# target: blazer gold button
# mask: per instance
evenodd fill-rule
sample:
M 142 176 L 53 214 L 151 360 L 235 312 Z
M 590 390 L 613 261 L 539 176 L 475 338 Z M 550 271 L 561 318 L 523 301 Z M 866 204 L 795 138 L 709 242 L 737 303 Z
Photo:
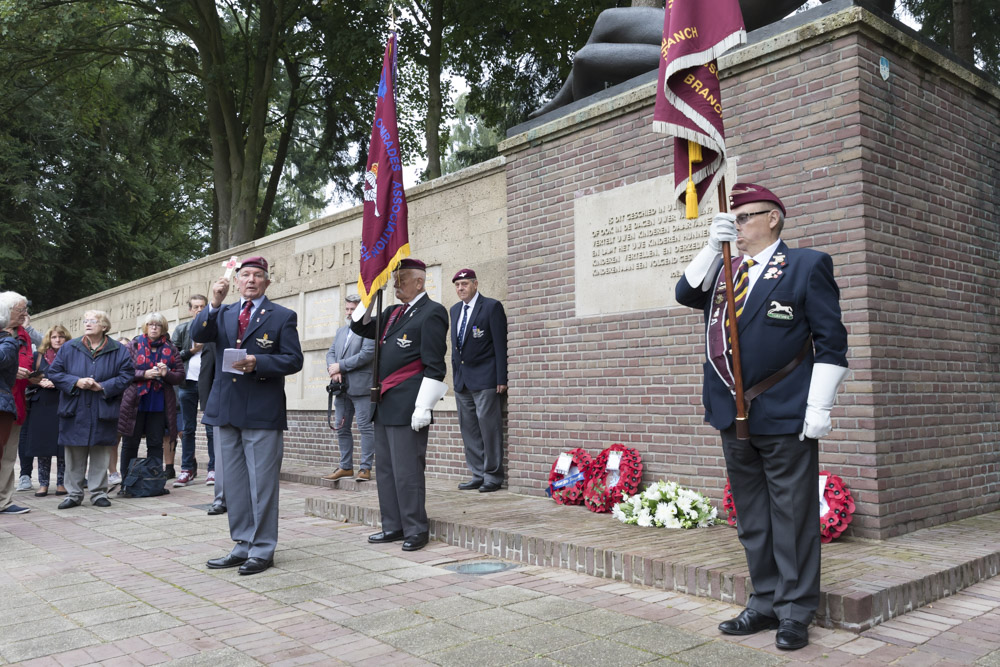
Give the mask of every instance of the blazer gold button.
M 238 379 L 234 378 L 233 377 L 232 382 L 236 383 L 234 382 L 237 382 L 237 380 Z

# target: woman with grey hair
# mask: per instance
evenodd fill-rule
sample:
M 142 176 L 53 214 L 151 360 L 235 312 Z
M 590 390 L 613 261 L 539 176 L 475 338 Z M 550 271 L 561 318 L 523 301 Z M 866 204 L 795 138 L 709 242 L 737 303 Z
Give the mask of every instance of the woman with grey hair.
M 167 391 L 167 385 L 177 385 L 185 380 L 185 369 L 176 346 L 169 340 L 167 319 L 161 314 L 155 311 L 146 316 L 143 328 L 143 333 L 132 340 L 129 347 L 134 365 L 134 377 L 123 397 L 118 425 L 118 429 L 122 436 L 120 470 L 122 477 L 128 476 L 130 463 L 137 457 L 140 442 L 145 436 L 147 458 L 157 459 L 162 467 L 164 433 L 168 432 L 171 440 L 177 437 L 177 403 L 176 394 L 172 387 Z M 118 495 L 127 495 L 124 487 Z
M 0 315 L 4 324 L 3 328 L 18 346 L 13 372 L 15 377 L 5 386 L 7 393 L 6 397 L 14 403 L 14 417 L 8 431 L 8 442 L 0 456 L 0 516 L 27 513 L 31 509 L 12 504 L 12 499 L 15 488 L 14 460 L 16 459 L 21 427 L 26 417 L 25 390 L 28 384 L 28 378 L 32 368 L 32 355 L 31 340 L 23 325 L 28 313 L 27 299 L 14 291 L 0 292 Z
M 122 394 L 132 381 L 133 367 L 130 354 L 124 346 L 107 336 L 111 321 L 104 311 L 90 310 L 83 315 L 84 335 L 61 346 L 48 370 L 48 377 L 61 392 L 59 406 L 59 445 L 64 447 L 65 468 L 64 479 L 69 496 L 57 507 L 64 510 L 82 504 L 85 480 L 91 495 L 92 504 L 98 507 L 109 507 L 107 466 L 118 436 L 116 427 Z

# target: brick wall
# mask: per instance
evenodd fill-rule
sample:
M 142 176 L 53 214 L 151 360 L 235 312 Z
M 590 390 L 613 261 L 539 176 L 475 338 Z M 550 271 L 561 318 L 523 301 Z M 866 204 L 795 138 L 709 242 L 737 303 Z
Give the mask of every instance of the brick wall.
M 834 411 L 834 432 L 821 443 L 821 464 L 847 481 L 858 502 L 852 534 L 881 538 L 1000 507 L 1000 452 L 996 404 L 1000 382 L 996 361 L 1000 336 L 996 298 L 998 235 L 998 89 L 860 9 L 852 8 L 850 15 L 799 35 L 778 35 L 723 60 L 723 94 L 729 150 L 740 157 L 740 179 L 765 183 L 781 195 L 790 215 L 783 237 L 792 247 L 813 247 L 832 254 L 850 338 L 852 374 Z M 671 141 L 651 132 L 652 94 L 645 101 L 609 102 L 571 131 L 534 128 L 528 141 L 513 137 L 506 143 L 508 223 L 511 385 L 509 434 L 510 488 L 520 492 L 540 494 L 557 453 L 580 445 L 595 454 L 615 441 L 639 448 L 643 455 L 646 481 L 669 478 L 719 499 L 726 476 L 716 432 L 703 424 L 700 396 L 704 333 L 701 315 L 680 307 L 582 318 L 575 314 L 573 199 L 671 172 Z M 665 304 L 675 280 L 667 275 L 648 289 L 663 291 Z M 879 75 L 879 57 L 889 57 L 892 75 L 887 83 Z

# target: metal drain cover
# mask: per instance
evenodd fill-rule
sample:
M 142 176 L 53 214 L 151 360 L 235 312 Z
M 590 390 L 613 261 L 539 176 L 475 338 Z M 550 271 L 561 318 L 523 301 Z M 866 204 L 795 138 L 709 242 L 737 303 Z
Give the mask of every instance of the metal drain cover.
M 445 566 L 446 569 L 462 574 L 477 576 L 493 574 L 517 568 L 519 564 L 494 561 L 475 561 L 471 562 Z

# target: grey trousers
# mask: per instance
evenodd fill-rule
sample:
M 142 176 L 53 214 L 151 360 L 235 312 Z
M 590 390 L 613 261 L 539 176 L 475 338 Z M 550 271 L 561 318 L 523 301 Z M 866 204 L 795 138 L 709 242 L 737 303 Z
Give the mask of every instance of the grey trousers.
M 818 606 L 820 587 L 820 535 L 818 481 L 818 442 L 814 439 L 799 440 L 797 434 L 766 436 L 752 435 L 749 441 L 738 441 L 735 436 L 735 426 L 721 432 L 724 453 L 737 515 L 739 537 L 745 551 L 754 591 L 747 606 L 763 614 L 810 624 Z
M 64 451 L 65 466 L 64 483 L 68 493 L 68 498 L 79 502 L 83 500 L 84 492 L 83 483 L 86 478 L 87 489 L 90 493 L 92 502 L 102 498 L 107 498 L 108 486 L 108 467 L 114 452 L 114 446 L 65 446 Z
M 230 426 L 220 426 L 214 443 L 219 446 L 225 483 L 225 501 L 231 536 L 236 544 L 231 552 L 236 557 L 271 559 L 277 545 L 278 525 L 279 479 L 283 450 L 283 431 L 271 429 L 240 429 Z
M 224 475 L 222 459 L 221 447 L 217 444 L 220 440 L 219 427 L 215 426 L 209 426 L 213 431 L 213 444 L 215 448 L 214 459 L 215 466 L 214 470 L 215 474 L 214 497 L 213 504 L 218 503 L 225 506 L 225 502 L 223 480 Z
M 15 472 L 18 455 L 18 444 L 20 437 L 21 426 L 14 423 L 11 427 L 11 431 L 0 462 L 0 510 L 3 510 L 13 504 L 12 499 L 15 487 Z
M 455 391 L 459 425 L 463 440 L 467 466 L 473 478 L 489 484 L 502 484 L 504 477 L 502 463 L 503 452 L 502 395 L 496 393 L 495 387 L 478 391 Z
M 383 532 L 394 532 L 401 530 L 406 538 L 429 532 L 429 524 L 425 507 L 426 488 L 425 477 L 426 454 L 429 431 L 428 426 L 415 433 L 409 425 L 401 426 L 388 426 L 375 423 L 376 479 Z
M 360 470 L 371 470 L 373 466 L 374 454 L 374 426 L 372 420 L 372 406 L 369 393 L 361 396 L 340 395 L 335 398 L 335 420 L 340 456 L 339 468 L 346 470 L 353 470 L 353 442 L 352 423 L 356 417 L 361 443 Z

